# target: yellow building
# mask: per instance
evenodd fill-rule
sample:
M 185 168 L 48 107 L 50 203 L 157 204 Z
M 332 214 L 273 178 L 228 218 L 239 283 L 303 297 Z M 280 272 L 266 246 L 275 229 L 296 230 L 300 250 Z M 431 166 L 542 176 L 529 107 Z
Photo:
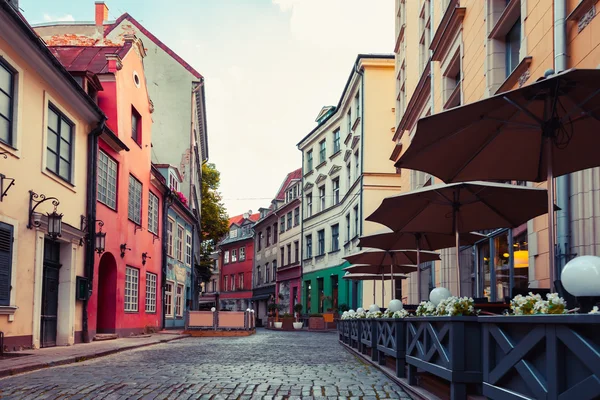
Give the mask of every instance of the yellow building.
M 561 71 L 570 68 L 598 68 L 600 64 L 600 20 L 596 17 L 599 0 L 396 0 L 396 128 L 393 138 L 398 144 L 391 158 L 394 162 L 409 145 L 419 118 L 529 84 L 544 76 L 547 70 Z M 515 289 L 549 287 L 547 223 L 547 216 L 543 215 L 516 229 L 498 231 L 474 247 L 461 250 L 462 294 L 501 300 Z M 574 255 L 600 254 L 600 237 L 597 233 L 600 204 L 600 178 L 597 169 L 591 169 L 556 179 L 557 204 L 563 209 L 558 213 L 556 263 L 560 267 Z M 458 286 L 452 250 L 443 250 L 442 261 L 423 271 L 422 297 L 426 298 L 431 286 L 444 286 L 456 294 Z M 424 173 L 402 170 L 402 189 L 407 190 L 422 187 L 434 182 L 434 178 Z M 416 272 L 403 284 L 403 299 L 409 303 L 416 303 Z M 510 273 L 514 282 L 511 288 L 507 270 L 509 256 L 514 259 L 514 267 Z M 530 186 L 535 185 L 527 182 L 513 182 Z
M 0 204 L 0 331 L 4 331 L 6 347 L 10 350 L 21 348 L 72 344 L 81 339 L 75 337 L 75 331 L 81 331 L 82 317 L 82 302 L 77 300 L 76 280 L 78 276 L 84 276 L 84 234 L 80 218 L 86 214 L 86 197 L 88 190 L 88 139 L 98 125 L 103 123 L 105 116 L 94 102 L 52 55 L 29 26 L 13 4 L 0 0 L 0 151 L 3 155 L 0 162 L 2 196 Z

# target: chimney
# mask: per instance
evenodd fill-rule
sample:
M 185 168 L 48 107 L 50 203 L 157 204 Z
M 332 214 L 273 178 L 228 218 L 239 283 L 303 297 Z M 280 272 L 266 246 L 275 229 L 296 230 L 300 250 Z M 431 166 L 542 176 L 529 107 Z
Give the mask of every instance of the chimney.
M 104 1 L 96 1 L 95 4 L 95 25 L 98 26 L 103 26 L 104 22 L 108 20 L 108 8 L 105 3 Z

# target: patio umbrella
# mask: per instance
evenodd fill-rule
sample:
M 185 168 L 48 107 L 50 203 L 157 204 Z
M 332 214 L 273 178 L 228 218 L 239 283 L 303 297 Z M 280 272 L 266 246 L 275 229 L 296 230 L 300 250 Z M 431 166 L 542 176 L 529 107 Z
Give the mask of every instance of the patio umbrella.
M 597 150 L 600 146 L 600 70 L 581 70 L 571 69 L 539 80 L 533 84 L 418 120 L 416 133 L 409 147 L 396 163 L 396 167 L 428 172 L 446 182 L 462 182 L 476 180 L 516 180 L 540 182 L 548 181 L 549 257 L 551 287 L 554 281 L 554 215 L 552 208 L 554 204 L 554 177 L 593 167 L 600 166 L 600 158 Z
M 455 234 L 456 259 L 459 294 L 460 296 L 460 276 L 459 259 L 460 233 L 481 230 L 509 227 L 516 227 L 529 220 L 546 212 L 545 204 L 548 196 L 546 189 L 520 187 L 514 185 L 483 182 L 469 182 L 471 183 L 439 184 L 385 198 L 382 203 L 366 220 L 380 223 L 395 231 L 404 231 L 411 232 L 420 231 Z
M 343 277 L 343 279 L 348 280 L 359 281 L 368 280 L 372 280 L 374 289 L 373 292 L 373 304 L 377 303 L 376 302 L 376 296 L 375 287 L 376 279 L 380 278 L 383 280 L 387 280 L 392 279 L 392 276 L 388 275 L 365 274 L 363 273 L 358 274 L 347 272 Z M 394 279 L 406 279 L 407 277 L 405 275 L 395 274 L 393 276 Z M 382 303 L 382 307 L 384 306 Z
M 415 264 L 419 261 L 423 262 L 439 260 L 440 258 L 439 253 L 427 252 L 420 252 L 413 250 L 395 250 L 391 251 L 377 250 L 365 250 L 343 258 L 352 264 L 366 264 L 374 266 L 389 267 L 390 269 L 390 274 L 393 274 L 395 266 L 401 266 L 410 265 L 411 271 L 416 270 Z M 394 293 L 394 281 L 392 281 L 392 290 Z
M 417 271 L 418 302 L 421 302 L 421 291 L 420 250 L 433 251 L 455 246 L 455 235 L 443 233 L 407 232 L 395 232 L 385 231 L 374 234 L 360 237 L 358 246 L 362 247 L 375 248 L 384 250 L 388 250 L 410 249 L 415 248 L 417 252 Z M 460 236 L 460 245 L 472 245 L 478 241 L 487 237 L 478 233 L 467 233 Z

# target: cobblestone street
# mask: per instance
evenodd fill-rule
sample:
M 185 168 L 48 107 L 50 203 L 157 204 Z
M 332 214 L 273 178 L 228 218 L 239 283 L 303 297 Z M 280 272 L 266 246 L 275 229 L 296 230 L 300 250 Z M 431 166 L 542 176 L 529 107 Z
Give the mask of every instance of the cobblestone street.
M 337 335 L 332 333 L 278 332 L 259 330 L 255 336 L 235 338 L 190 338 L 121 353 L 93 360 L 0 379 L 0 398 L 5 399 L 260 399 L 399 399 L 409 398 L 399 387 L 380 372 L 346 352 L 337 342 Z

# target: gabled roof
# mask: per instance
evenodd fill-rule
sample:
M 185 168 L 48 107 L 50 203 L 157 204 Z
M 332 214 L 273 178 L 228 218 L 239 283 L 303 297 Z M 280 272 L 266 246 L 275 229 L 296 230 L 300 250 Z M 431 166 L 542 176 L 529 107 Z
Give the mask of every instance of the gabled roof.
M 245 218 L 244 219 L 244 214 L 242 214 L 229 218 L 229 226 L 233 225 L 231 224 L 241 225 Z M 259 213 L 255 213 L 251 215 L 250 215 L 248 219 L 249 220 L 253 222 L 255 222 L 259 220 L 260 215 Z
M 131 43 L 126 43 L 122 46 L 115 47 L 113 46 L 91 46 L 87 47 L 79 46 L 49 46 L 50 51 L 58 58 L 68 71 L 73 72 L 84 72 L 89 71 L 95 74 L 99 74 L 108 73 L 108 61 L 105 55 L 112 54 L 117 54 L 122 60 L 131 48 Z
M 302 168 L 300 168 L 288 173 L 274 200 L 282 201 L 285 201 L 285 192 L 292 181 L 301 179 L 302 175 Z
M 127 20 L 142 32 L 146 36 L 150 39 L 159 47 L 172 57 L 195 77 L 198 79 L 203 79 L 203 76 L 172 50 L 149 31 L 128 13 L 124 13 L 113 23 L 104 26 L 104 38 L 125 20 Z

